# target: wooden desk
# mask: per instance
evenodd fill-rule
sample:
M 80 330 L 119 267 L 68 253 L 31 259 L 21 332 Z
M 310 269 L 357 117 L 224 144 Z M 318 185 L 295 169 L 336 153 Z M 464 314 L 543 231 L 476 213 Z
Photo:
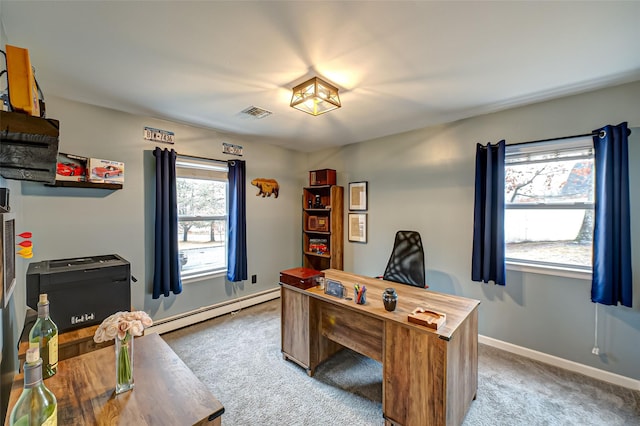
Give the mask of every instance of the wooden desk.
M 198 425 L 209 424 L 219 426 L 224 407 L 171 349 L 157 333 L 134 338 L 134 375 L 135 385 L 134 390 L 115 396 L 115 352 L 113 347 L 104 348 L 59 362 L 57 374 L 44 382 L 55 395 L 58 402 L 58 425 L 154 425 Z M 15 376 L 8 405 L 8 414 L 21 394 L 24 378 L 21 372 Z M 7 413 L 5 425 L 10 421 Z
M 339 281 L 348 289 L 348 296 L 353 297 L 355 282 L 367 286 L 367 304 L 359 305 L 353 301 L 326 295 L 318 286 L 306 290 L 281 283 L 282 325 L 282 356 L 301 365 L 312 375 L 318 365 L 344 346 L 381 362 L 383 366 L 383 413 L 387 425 L 421 426 L 432 425 L 460 425 L 476 395 L 478 379 L 477 371 L 478 359 L 477 307 L 480 302 L 476 300 L 434 292 L 429 290 L 330 269 L 324 271 L 325 278 Z M 419 306 L 446 314 L 446 323 L 436 331 L 407 321 L 408 314 Z M 383 308 L 382 293 L 386 287 L 395 287 L 399 297 L 396 310 L 390 313 Z

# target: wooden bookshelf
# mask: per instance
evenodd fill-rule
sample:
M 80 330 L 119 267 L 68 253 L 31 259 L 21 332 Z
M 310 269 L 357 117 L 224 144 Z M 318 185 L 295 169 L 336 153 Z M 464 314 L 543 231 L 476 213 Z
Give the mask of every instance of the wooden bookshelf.
M 344 236 L 343 227 L 344 193 L 343 187 L 334 185 L 307 186 L 303 190 L 303 267 L 321 271 L 325 269 L 343 269 L 343 246 Z

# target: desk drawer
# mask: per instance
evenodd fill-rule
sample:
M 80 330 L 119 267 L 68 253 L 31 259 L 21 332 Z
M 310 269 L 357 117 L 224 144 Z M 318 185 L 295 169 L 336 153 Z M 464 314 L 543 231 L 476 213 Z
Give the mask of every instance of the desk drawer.
M 383 333 L 384 325 L 381 319 L 371 317 L 343 307 L 337 307 L 328 303 L 320 303 L 318 307 L 320 316 L 320 333 L 325 337 L 346 347 L 380 362 L 382 362 L 382 353 Z

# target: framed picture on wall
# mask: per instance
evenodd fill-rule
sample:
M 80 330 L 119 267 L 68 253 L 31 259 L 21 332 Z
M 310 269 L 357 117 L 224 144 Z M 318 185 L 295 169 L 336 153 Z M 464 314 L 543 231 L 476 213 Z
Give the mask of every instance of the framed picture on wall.
M 349 182 L 349 210 L 358 211 L 366 211 L 368 207 L 367 206 L 367 201 L 368 196 L 367 192 L 368 182 L 365 181 L 361 182 Z
M 367 214 L 363 213 L 348 213 L 348 240 L 351 242 L 358 242 L 367 243 Z
M 2 299 L 1 306 L 6 308 L 15 287 L 16 282 L 15 259 L 15 215 L 10 213 L 1 214 L 0 239 L 0 280 L 2 284 Z

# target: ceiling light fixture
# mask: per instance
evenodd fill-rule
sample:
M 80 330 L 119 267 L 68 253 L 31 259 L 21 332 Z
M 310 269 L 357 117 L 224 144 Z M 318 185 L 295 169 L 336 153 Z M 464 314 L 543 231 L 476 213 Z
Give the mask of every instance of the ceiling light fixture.
M 294 108 L 312 115 L 316 116 L 341 107 L 338 91 L 336 87 L 317 77 L 314 77 L 309 80 L 293 88 L 293 92 L 291 100 L 290 106 Z

